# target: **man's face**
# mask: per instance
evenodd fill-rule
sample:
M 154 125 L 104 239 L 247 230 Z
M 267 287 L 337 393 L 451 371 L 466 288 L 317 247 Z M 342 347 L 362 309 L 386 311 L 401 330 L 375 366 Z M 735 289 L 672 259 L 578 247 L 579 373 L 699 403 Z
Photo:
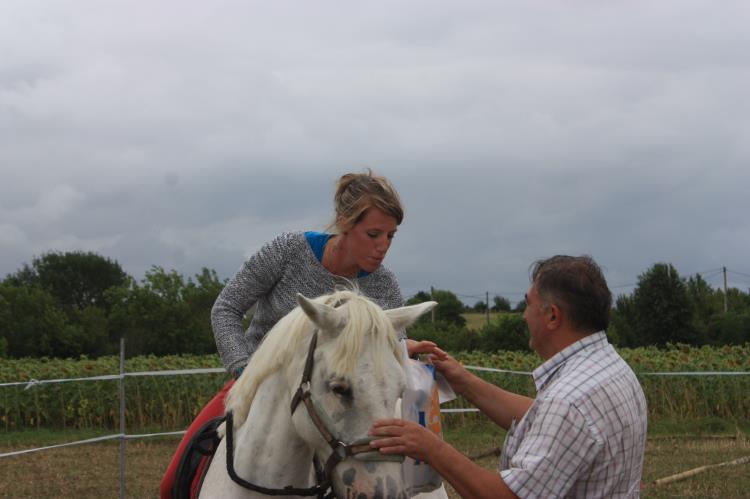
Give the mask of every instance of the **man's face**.
M 529 288 L 526 294 L 526 308 L 523 315 L 528 327 L 530 335 L 529 340 L 529 345 L 532 350 L 539 352 L 538 347 L 543 340 L 543 336 L 546 331 L 546 315 L 549 305 L 541 299 L 533 284 Z

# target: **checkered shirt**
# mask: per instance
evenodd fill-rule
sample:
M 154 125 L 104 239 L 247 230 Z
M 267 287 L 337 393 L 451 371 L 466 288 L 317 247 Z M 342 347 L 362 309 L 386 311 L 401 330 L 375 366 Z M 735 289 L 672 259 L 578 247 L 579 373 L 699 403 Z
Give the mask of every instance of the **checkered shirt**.
M 513 492 L 521 498 L 575 497 L 580 498 L 639 498 L 647 425 L 647 405 L 642 389 L 634 373 L 609 343 L 603 331 L 588 336 L 564 349 L 533 371 L 538 396 L 519 423 L 514 420 L 505 441 L 499 467 L 501 477 Z

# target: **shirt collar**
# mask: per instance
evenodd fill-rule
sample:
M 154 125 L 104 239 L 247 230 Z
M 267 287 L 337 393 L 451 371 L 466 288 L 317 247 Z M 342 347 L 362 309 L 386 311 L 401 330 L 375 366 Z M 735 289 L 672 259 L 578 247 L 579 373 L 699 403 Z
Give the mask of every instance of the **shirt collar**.
M 605 331 L 599 331 L 599 332 L 588 335 L 565 348 L 536 368 L 532 373 L 536 387 L 538 392 L 544 388 L 554 376 L 560 368 L 564 366 L 567 360 L 585 350 L 590 349 L 598 348 L 608 343 Z

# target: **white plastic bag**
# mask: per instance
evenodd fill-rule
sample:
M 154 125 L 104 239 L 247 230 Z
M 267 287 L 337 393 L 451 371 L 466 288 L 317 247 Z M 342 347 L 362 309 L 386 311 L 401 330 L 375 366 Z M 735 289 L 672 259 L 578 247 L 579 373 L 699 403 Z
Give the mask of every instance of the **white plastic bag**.
M 407 386 L 402 397 L 401 406 L 401 418 L 417 422 L 435 433 L 442 439 L 442 431 L 440 415 L 440 403 L 447 400 L 441 400 L 441 390 L 447 399 L 455 396 L 447 383 L 439 383 L 448 389 L 439 390 L 434 366 L 412 359 L 406 359 L 405 365 Z M 407 493 L 411 496 L 421 493 L 435 491 L 439 488 L 443 491 L 438 497 L 445 496 L 440 475 L 426 462 L 406 457 L 402 467 Z

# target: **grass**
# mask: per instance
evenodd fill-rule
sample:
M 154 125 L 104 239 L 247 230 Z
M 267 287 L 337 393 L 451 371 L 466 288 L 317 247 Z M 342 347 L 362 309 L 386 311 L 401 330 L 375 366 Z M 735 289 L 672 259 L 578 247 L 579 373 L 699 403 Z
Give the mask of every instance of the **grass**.
M 466 320 L 466 325 L 467 329 L 474 331 L 478 331 L 487 324 L 486 314 L 477 312 L 469 312 L 461 314 Z M 495 312 L 490 312 L 490 321 L 494 320 L 502 313 Z
M 691 422 L 669 421 L 651 425 L 645 457 L 642 498 L 700 497 L 745 498 L 750 487 L 750 464 L 710 471 L 683 481 L 656 487 L 649 485 L 654 480 L 703 465 L 720 463 L 750 454 L 750 443 L 747 438 L 748 422 L 739 427 L 731 421 L 707 420 Z M 2 460 L 0 466 L 0 497 L 19 498 L 81 498 L 117 497 L 119 491 L 118 466 L 119 447 L 117 441 L 46 451 Z M 135 498 L 154 498 L 158 496 L 159 481 L 177 443 L 175 437 L 160 437 L 147 440 L 131 440 L 126 443 L 126 495 Z M 483 418 L 468 421 L 446 420 L 444 438 L 468 456 L 502 446 L 505 433 Z M 86 431 L 27 431 L 0 434 L 0 453 L 21 449 L 91 438 L 102 433 Z M 478 464 L 490 470 L 497 470 L 498 456 L 490 456 L 477 460 Z M 455 492 L 447 486 L 450 497 L 457 498 Z
M 709 471 L 682 481 L 656 486 L 651 485 L 655 480 L 702 466 L 724 462 L 750 455 L 750 422 L 737 422 L 712 418 L 690 421 L 670 420 L 660 421 L 650 426 L 644 463 L 642 497 L 657 499 L 676 498 L 745 498 L 750 487 L 750 463 Z M 475 422 L 451 428 L 447 423 L 444 438 L 470 457 L 493 448 L 501 449 L 505 433 L 485 419 L 478 418 Z M 475 460 L 479 465 L 493 471 L 497 469 L 499 456 L 489 456 Z M 446 488 L 451 499 L 459 497 L 448 484 Z

